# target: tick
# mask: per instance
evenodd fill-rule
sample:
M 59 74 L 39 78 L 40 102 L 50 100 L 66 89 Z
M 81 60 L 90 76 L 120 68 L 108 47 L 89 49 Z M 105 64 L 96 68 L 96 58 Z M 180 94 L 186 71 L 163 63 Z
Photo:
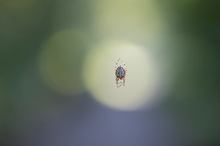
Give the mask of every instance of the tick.
M 120 58 L 119 58 L 116 63 L 115 72 L 116 79 L 116 83 L 117 87 L 125 86 L 125 79 L 127 71 L 126 66 L 121 60 Z

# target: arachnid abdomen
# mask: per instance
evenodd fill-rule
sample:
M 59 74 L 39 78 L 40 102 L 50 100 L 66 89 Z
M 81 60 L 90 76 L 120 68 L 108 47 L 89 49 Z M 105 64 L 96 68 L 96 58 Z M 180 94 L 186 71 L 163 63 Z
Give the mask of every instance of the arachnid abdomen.
M 123 67 L 119 66 L 116 70 L 115 73 L 116 77 L 120 79 L 123 79 L 125 77 L 126 73 L 125 69 Z

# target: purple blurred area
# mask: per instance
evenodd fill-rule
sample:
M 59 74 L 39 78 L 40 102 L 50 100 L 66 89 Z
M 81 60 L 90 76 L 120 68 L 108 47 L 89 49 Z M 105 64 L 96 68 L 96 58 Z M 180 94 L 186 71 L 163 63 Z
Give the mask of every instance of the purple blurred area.
M 94 146 L 100 145 L 111 146 L 132 146 L 136 145 L 140 146 L 153 145 L 163 146 L 188 145 L 189 140 L 190 140 L 188 127 L 173 113 L 164 107 L 162 106 L 150 110 L 144 111 L 125 112 L 113 110 L 104 107 L 89 98 L 89 94 L 83 94 L 82 97 L 77 103 L 73 102 L 69 102 L 61 108 L 57 108 L 53 111 L 47 111 L 43 113 L 36 113 L 24 120 L 13 128 L 6 142 L 10 145 L 37 146 L 58 146 L 62 145 L 67 146 L 85 146 L 89 145 Z M 20 129 L 15 132 L 14 129 Z
M 84 86 L 81 78 L 84 59 L 93 44 L 102 39 L 103 32 L 99 34 L 95 32 L 93 20 L 100 20 L 93 15 L 99 15 L 104 21 L 97 24 L 114 23 L 102 16 L 97 9 L 104 10 L 99 0 L 0 0 L 0 146 L 220 146 L 220 140 L 220 62 L 220 1 L 194 0 L 158 0 L 146 1 L 146 9 L 140 8 L 140 12 L 134 13 L 134 20 L 145 19 L 144 14 L 148 14 L 144 22 L 152 24 L 152 28 L 147 27 L 152 34 L 158 30 L 157 26 L 163 25 L 168 28 L 163 30 L 155 42 L 143 36 L 139 41 L 139 36 L 132 36 L 132 31 L 139 30 L 131 27 L 133 23 L 127 27 L 119 25 L 118 29 L 125 30 L 129 27 L 130 31 L 123 34 L 120 31 L 112 34 L 131 40 L 156 49 L 152 51 L 157 52 L 155 57 L 168 72 L 171 82 L 168 86 L 165 94 L 160 94 L 162 100 L 152 107 L 130 111 L 122 111 L 105 106 L 98 102 Z M 163 24 L 154 25 L 155 15 L 150 13 L 151 8 L 161 10 L 157 13 L 165 20 Z M 133 12 L 123 0 L 120 0 L 124 14 Z M 104 4 L 113 15 L 117 1 L 109 1 L 112 5 Z M 133 22 L 129 14 L 127 22 Z M 140 31 L 146 27 L 141 23 Z M 148 6 L 155 1 L 155 7 Z M 117 20 L 123 22 L 117 15 Z M 103 30 L 108 27 L 103 26 Z M 111 28 L 107 32 L 112 32 Z M 93 5 L 97 4 L 97 8 Z M 134 10 L 139 10 L 139 7 Z

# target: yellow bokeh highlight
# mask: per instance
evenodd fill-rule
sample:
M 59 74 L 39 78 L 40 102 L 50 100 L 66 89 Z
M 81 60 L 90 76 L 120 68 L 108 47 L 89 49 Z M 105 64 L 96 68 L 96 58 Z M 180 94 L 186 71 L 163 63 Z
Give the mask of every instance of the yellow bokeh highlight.
M 108 41 L 96 46 L 89 54 L 85 62 L 84 69 L 84 81 L 87 88 L 92 94 L 95 99 L 101 103 L 111 108 L 123 110 L 133 110 L 138 109 L 142 107 L 147 104 L 153 104 L 156 98 L 156 93 L 159 89 L 159 84 L 160 80 L 157 67 L 151 55 L 147 53 L 146 49 L 132 44 L 127 42 L 115 41 Z M 125 64 L 126 64 L 127 68 L 126 82 L 124 87 L 117 88 L 115 78 L 115 63 L 118 59 L 118 58 L 122 59 Z
M 162 15 L 157 7 L 154 0 L 105 0 L 107 1 L 99 0 L 95 0 L 95 2 L 91 4 L 94 11 L 93 30 L 102 37 L 119 38 L 143 41 L 151 41 L 155 39 L 161 31 L 165 25 L 163 19 Z
M 51 88 L 55 90 L 64 94 L 77 94 L 82 92 L 84 88 L 82 82 L 81 71 L 84 53 L 88 47 L 88 42 L 85 36 L 82 32 L 74 30 L 66 30 L 55 33 L 43 46 L 43 47 L 42 51 L 40 55 L 39 64 L 40 71 L 43 79 L 46 84 L 47 85 Z

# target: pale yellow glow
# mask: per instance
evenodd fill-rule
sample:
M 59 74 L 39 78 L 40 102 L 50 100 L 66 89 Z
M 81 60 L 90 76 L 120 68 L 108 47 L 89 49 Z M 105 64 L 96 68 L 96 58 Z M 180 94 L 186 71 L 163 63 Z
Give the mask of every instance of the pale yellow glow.
M 156 38 L 163 28 L 165 24 L 162 18 L 163 18 L 157 7 L 154 0 L 104 0 L 106 1 L 100 0 L 94 0 L 97 1 L 91 5 L 94 11 L 93 28 L 96 34 L 101 36 L 102 38 L 104 37 L 119 38 L 135 40 L 141 41 L 145 41 L 149 42 Z
M 52 89 L 63 94 L 70 94 L 68 95 L 78 94 L 82 92 L 84 88 L 83 89 L 81 74 L 83 58 L 84 53 L 88 46 L 88 42 L 85 36 L 82 32 L 74 30 L 65 30 L 56 33 L 53 35 L 51 37 L 45 44 L 42 48 L 42 51 L 39 58 L 39 64 L 40 72 L 45 83 L 47 85 Z
M 86 60 L 84 68 L 84 78 L 85 84 L 88 89 L 92 94 L 97 101 L 112 108 L 124 110 L 132 110 L 137 109 L 142 107 L 148 103 L 148 105 L 154 102 L 156 97 L 155 95 L 158 90 L 159 81 L 160 81 L 157 67 L 150 53 L 140 47 L 131 44 L 126 42 L 113 41 L 107 42 L 95 47 L 89 54 Z M 115 78 L 115 63 L 119 57 L 126 64 L 127 68 L 126 82 L 124 87 L 117 88 Z

